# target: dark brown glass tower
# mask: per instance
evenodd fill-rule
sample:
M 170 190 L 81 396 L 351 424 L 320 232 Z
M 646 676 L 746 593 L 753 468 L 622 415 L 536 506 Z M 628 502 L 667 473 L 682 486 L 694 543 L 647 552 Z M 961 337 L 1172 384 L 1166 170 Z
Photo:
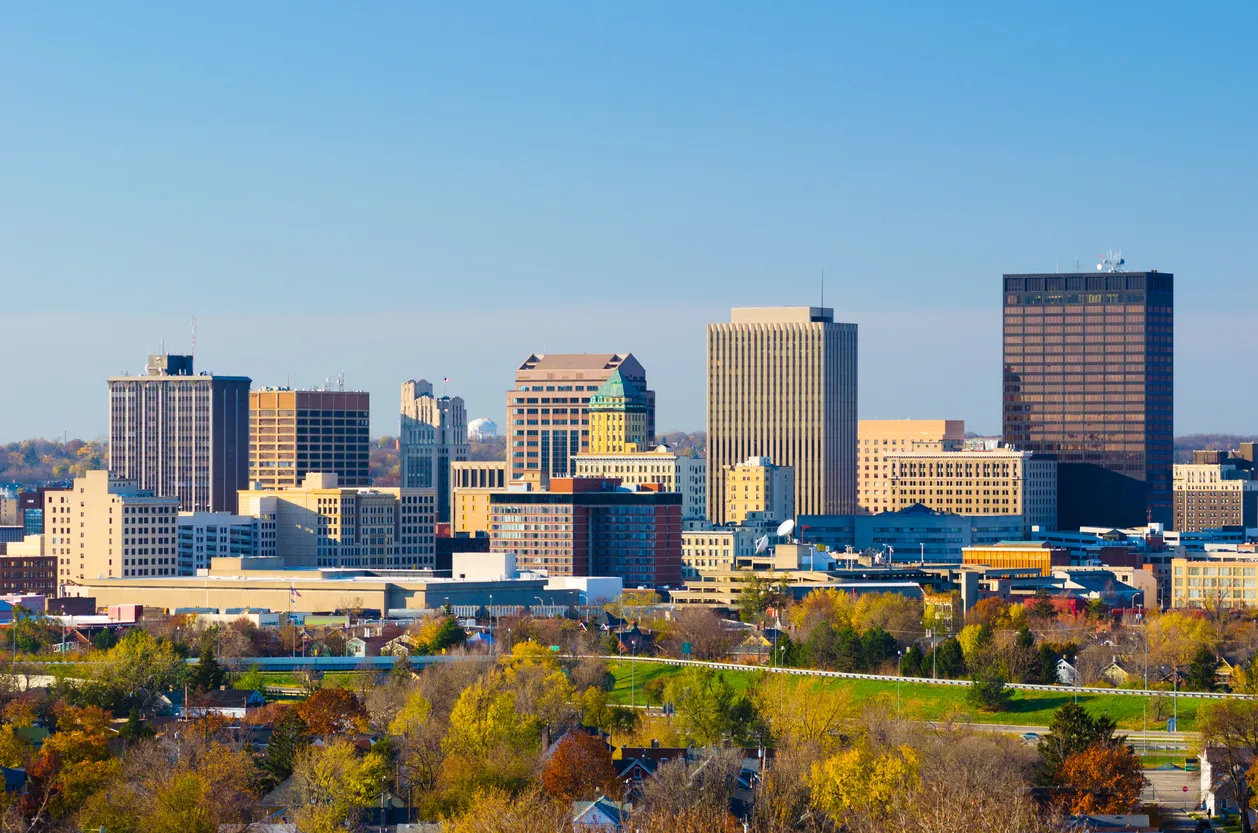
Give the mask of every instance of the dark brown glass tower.
M 1003 279 L 1004 337 L 1003 427 L 1005 440 L 1021 449 L 1053 456 L 1058 460 L 1058 528 L 1073 529 L 1085 526 L 1132 527 L 1152 521 L 1170 525 L 1173 423 L 1173 274 L 1154 272 L 1099 272 L 1091 273 L 1005 275 Z

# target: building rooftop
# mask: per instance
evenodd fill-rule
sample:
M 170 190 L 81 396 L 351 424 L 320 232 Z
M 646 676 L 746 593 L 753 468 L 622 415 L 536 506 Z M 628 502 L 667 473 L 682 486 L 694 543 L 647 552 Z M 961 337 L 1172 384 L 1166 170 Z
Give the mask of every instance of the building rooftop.
M 732 308 L 731 313 L 731 323 L 738 324 L 814 323 L 834 323 L 833 308 L 802 306 L 795 307 L 776 307 Z
M 641 366 L 631 353 L 597 353 L 551 354 L 531 354 L 518 368 L 519 372 L 534 371 L 594 371 L 609 370 L 625 366 L 627 371 L 641 370 Z M 642 373 L 633 374 L 640 378 Z

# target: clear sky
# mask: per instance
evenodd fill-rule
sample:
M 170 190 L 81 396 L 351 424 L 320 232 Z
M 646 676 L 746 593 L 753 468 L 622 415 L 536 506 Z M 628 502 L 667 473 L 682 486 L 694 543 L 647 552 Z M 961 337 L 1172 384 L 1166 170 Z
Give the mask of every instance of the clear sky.
M 373 432 L 395 433 L 399 382 L 411 376 L 452 377 L 449 391 L 500 423 L 513 370 L 530 352 L 634 351 L 658 394 L 660 428 L 703 428 L 704 326 L 735 306 L 818 303 L 823 269 L 826 304 L 860 327 L 860 416 L 964 418 L 973 431 L 1000 429 L 1000 274 L 1093 266 L 1103 248 L 1122 248 L 1130 267 L 1176 273 L 1176 431 L 1258 431 L 1255 264 L 1258 260 L 1258 4 L 1248 3 L 554 3 L 0 3 L 0 442 L 38 435 L 102 436 L 106 430 L 106 375 L 140 369 L 148 352 L 186 350 L 195 314 L 198 367 L 270 384 L 314 385 L 345 371 L 348 386 L 373 392 Z

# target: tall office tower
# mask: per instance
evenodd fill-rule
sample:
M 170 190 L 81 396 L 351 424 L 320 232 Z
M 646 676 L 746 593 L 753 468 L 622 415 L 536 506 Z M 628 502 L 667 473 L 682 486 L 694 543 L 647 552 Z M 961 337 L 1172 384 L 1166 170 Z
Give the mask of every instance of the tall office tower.
M 161 497 L 177 497 L 182 511 L 236 511 L 236 492 L 247 485 L 249 473 L 249 377 L 194 375 L 192 355 L 150 355 L 143 376 L 109 377 L 110 447 L 109 470 L 124 479 L 135 481 L 138 489 L 149 490 Z
M 45 492 L 45 554 L 56 556 L 58 584 L 107 577 L 174 576 L 179 574 L 177 539 L 178 498 L 158 497 L 150 490 L 140 489 L 136 483 L 104 470 L 94 470 L 75 478 L 71 489 Z
M 1171 488 L 1173 424 L 1173 275 L 1165 272 L 1103 272 L 1091 273 L 1004 275 L 1003 280 L 1004 335 L 1003 426 L 1006 443 L 1058 459 L 1058 529 L 1077 529 L 1083 526 L 1137 527 L 1151 521 L 1169 525 L 1172 520 Z
M 588 410 L 589 428 L 588 452 L 592 454 L 616 454 L 646 450 L 647 440 L 647 416 L 650 408 L 644 391 L 635 381 L 625 379 L 617 368 L 589 400 Z
M 461 397 L 434 397 L 432 385 L 424 379 L 404 381 L 401 388 L 401 410 L 399 450 L 400 462 L 400 483 L 403 488 L 435 488 L 437 495 L 437 522 L 448 523 L 451 516 L 451 496 L 450 463 L 467 461 L 470 452 L 465 404 Z
M 769 457 L 776 465 L 792 467 L 795 478 L 795 510 L 801 514 L 825 515 L 854 514 L 857 504 L 856 450 L 857 446 L 857 325 L 833 322 L 833 309 L 815 307 L 733 308 L 731 323 L 708 324 L 707 426 L 709 487 L 708 502 L 709 519 L 718 524 L 726 523 L 727 491 L 724 471 L 750 457 Z
M 343 485 L 353 487 L 369 485 L 369 440 L 370 396 L 368 392 L 266 388 L 250 393 L 250 482 L 269 489 L 297 486 L 308 473 L 334 473 Z
M 590 451 L 590 402 L 596 392 L 617 370 L 623 382 L 635 386 L 646 399 L 646 444 L 653 443 L 655 434 L 655 393 L 647 388 L 646 371 L 632 354 L 534 354 L 517 367 L 515 388 L 507 393 L 507 451 L 511 480 L 519 480 L 526 471 L 538 471 L 548 478 L 569 477 L 572 472 L 571 456 Z
M 964 420 L 919 420 L 913 419 L 871 420 L 863 419 L 858 421 L 857 475 L 858 481 L 858 500 L 860 511 L 874 514 L 892 509 L 890 475 L 891 469 L 885 458 L 886 454 L 910 451 L 961 451 L 966 441 Z

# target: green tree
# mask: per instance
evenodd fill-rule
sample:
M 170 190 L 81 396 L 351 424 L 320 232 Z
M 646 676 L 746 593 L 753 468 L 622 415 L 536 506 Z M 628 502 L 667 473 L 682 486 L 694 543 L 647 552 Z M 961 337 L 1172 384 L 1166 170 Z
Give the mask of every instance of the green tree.
M 129 713 L 127 721 L 119 731 L 119 736 L 125 740 L 133 742 L 140 739 L 153 736 L 154 734 L 153 730 L 142 722 L 138 708 L 133 706 Z
M 197 694 L 219 689 L 225 683 L 226 674 L 218 662 L 212 645 L 206 645 L 203 649 L 198 661 L 188 676 L 188 687 Z
M 1041 739 L 1038 749 L 1041 759 L 1044 777 L 1049 785 L 1054 784 L 1064 762 L 1070 755 L 1081 752 L 1095 745 L 1114 748 L 1126 743 L 1124 737 L 1114 735 L 1116 724 L 1113 719 L 1105 715 L 1093 717 L 1081 706 L 1071 703 L 1062 706 L 1055 711 L 1049 727 L 1049 733 Z
M 237 674 L 232 681 L 232 688 L 237 690 L 252 691 L 263 691 L 265 684 L 265 679 L 259 666 L 254 663 L 246 672 Z
M 745 622 L 760 622 L 769 608 L 784 606 L 787 600 L 780 583 L 753 575 L 742 582 L 739 600 L 739 609 L 740 619 Z
M 983 711 L 996 712 L 1006 710 L 1012 697 L 1012 691 L 1007 687 L 1005 678 L 997 674 L 982 674 L 974 677 L 971 685 L 967 693 L 967 701 L 970 705 Z
M 1221 663 L 1214 653 L 1207 647 L 1203 645 L 1198 648 L 1184 674 L 1183 687 L 1188 690 L 1206 692 L 1214 691 L 1217 686 L 1217 673 Z
M 875 669 L 884 661 L 896 655 L 897 649 L 896 639 L 880 627 L 876 626 L 870 628 L 861 636 L 862 652 L 862 670 Z
M 737 693 L 724 675 L 706 668 L 692 667 L 672 679 L 665 690 L 665 699 L 675 705 L 677 726 L 687 739 L 698 745 L 715 744 L 727 739 L 739 744 L 754 742 L 764 734 L 763 723 L 752 702 L 745 694 Z
M 306 726 L 294 708 L 290 708 L 274 726 L 260 765 L 272 786 L 277 785 L 292 775 L 294 766 L 299 754 L 307 745 Z
M 143 714 L 148 712 L 155 706 L 159 694 L 181 687 L 186 673 L 186 666 L 168 641 L 156 639 L 145 630 L 137 629 L 131 631 L 93 665 L 95 680 L 111 693 L 115 701 L 137 706 Z

